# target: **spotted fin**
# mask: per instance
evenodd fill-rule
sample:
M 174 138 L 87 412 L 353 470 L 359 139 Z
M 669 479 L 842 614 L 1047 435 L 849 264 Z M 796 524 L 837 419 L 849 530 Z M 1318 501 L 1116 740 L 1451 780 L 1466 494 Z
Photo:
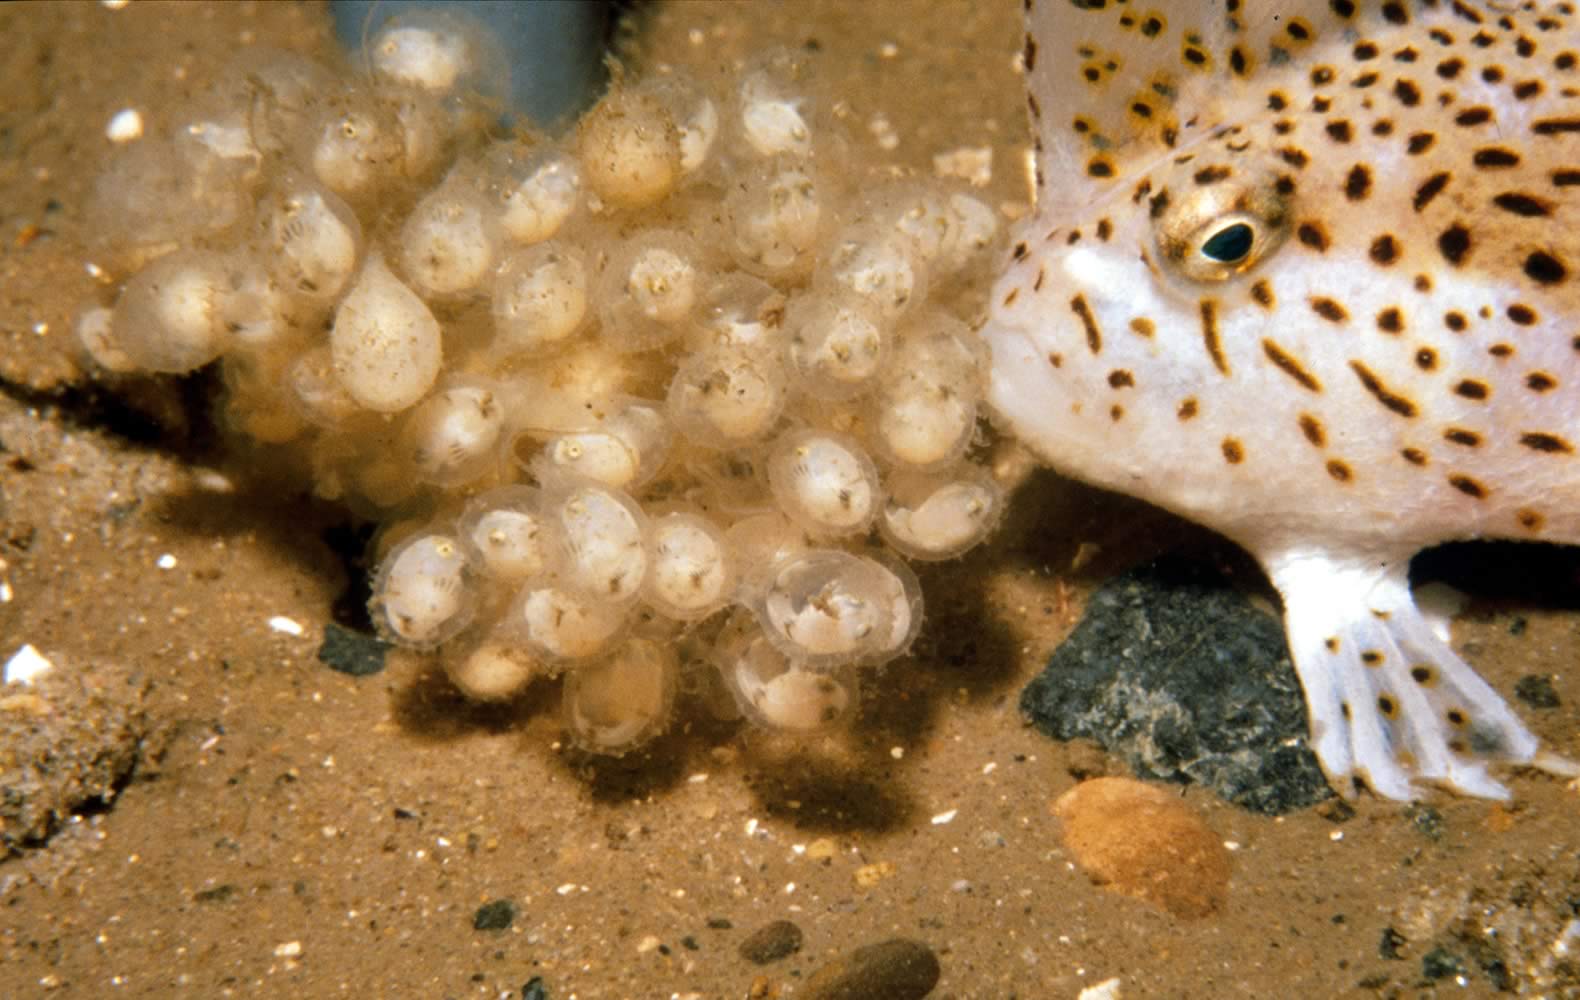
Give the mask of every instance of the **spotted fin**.
M 1500 696 L 1439 638 L 1414 601 L 1407 579 L 1408 561 L 1342 560 L 1307 551 L 1267 561 L 1274 581 L 1284 596 L 1291 653 L 1307 695 L 1312 745 L 1336 789 L 1351 795 L 1356 777 L 1381 796 L 1403 800 L 1418 797 L 1417 780 L 1442 786 L 1463 794 L 1506 800 L 1509 791 L 1487 772 L 1490 762 L 1530 764 L 1563 773 L 1566 763 L 1541 756 L 1538 743 Z
M 1103 0 L 1027 0 L 1027 30 L 1024 58 L 1028 81 L 1028 107 L 1037 144 L 1037 196 L 1040 208 L 1060 217 L 1094 201 L 1135 171 L 1190 138 L 1191 130 L 1216 125 L 1214 109 L 1246 95 L 1246 90 L 1271 72 L 1287 72 L 1322 36 L 1349 30 L 1369 18 L 1408 19 L 1410 3 L 1354 3 L 1347 0 L 1155 0 L 1124 4 Z

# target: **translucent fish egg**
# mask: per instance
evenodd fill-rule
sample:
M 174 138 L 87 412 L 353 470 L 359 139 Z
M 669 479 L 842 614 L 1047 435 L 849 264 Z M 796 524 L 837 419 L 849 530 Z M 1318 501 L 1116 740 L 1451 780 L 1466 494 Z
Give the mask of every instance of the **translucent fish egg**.
M 193 370 L 215 359 L 226 348 L 230 335 L 222 320 L 223 301 L 229 287 L 224 261 L 219 255 L 189 249 L 165 256 L 139 272 L 126 286 L 116 306 L 112 323 L 113 346 L 136 368 L 156 372 L 180 373 Z
M 445 646 L 440 657 L 440 664 L 452 684 L 467 698 L 482 702 L 500 702 L 515 697 L 542 671 L 541 665 L 522 648 L 509 642 L 485 636 L 468 642 L 456 640 Z
M 506 237 L 522 245 L 536 244 L 555 236 L 575 213 L 581 201 L 582 171 L 576 160 L 565 152 L 551 148 L 522 152 L 507 147 L 489 158 L 495 174 L 493 183 L 503 206 L 498 221 Z
M 491 579 L 505 584 L 518 585 L 543 575 L 551 563 L 541 508 L 541 494 L 535 489 L 523 486 L 507 486 L 484 492 L 471 501 L 459 522 L 460 537 L 474 554 L 483 573 Z
M 727 624 L 716 645 L 713 658 L 724 683 L 744 716 L 775 730 L 804 733 L 827 729 L 848 719 L 857 705 L 855 678 L 850 668 L 812 669 L 785 656 L 767 640 L 750 616 L 737 615 Z
M 729 448 L 760 440 L 773 430 L 786 402 L 786 380 L 775 358 L 754 352 L 727 349 L 695 353 L 682 364 L 671 383 L 667 398 L 667 411 L 677 428 L 697 443 L 716 448 Z
M 790 276 L 804 273 L 811 267 L 814 250 L 826 224 L 819 184 L 808 164 L 775 160 L 758 169 L 746 180 L 733 188 L 726 205 L 732 239 L 730 250 L 742 266 L 754 272 L 774 276 Z
M 416 473 L 425 482 L 443 486 L 454 486 L 472 481 L 488 471 L 495 461 L 506 417 L 494 385 L 480 380 L 465 380 L 439 391 L 413 409 L 405 425 L 405 437 Z
M 597 753 L 616 756 L 653 739 L 667 725 L 672 714 L 677 686 L 678 666 L 673 652 L 661 643 L 644 639 L 629 639 L 605 659 L 581 667 L 570 673 L 565 680 L 562 702 L 566 726 L 579 747 Z
M 783 560 L 774 568 L 768 589 L 762 597 L 758 617 L 766 636 L 782 654 L 817 668 L 848 664 L 887 651 L 894 641 L 895 619 L 894 586 L 887 573 L 876 564 L 838 549 L 811 549 Z
M 496 233 L 489 205 L 464 174 L 457 173 L 421 200 L 407 218 L 400 235 L 400 263 L 403 272 L 418 293 L 429 299 L 454 296 L 479 287 L 490 273 L 496 250 Z
M 603 332 L 611 344 L 628 351 L 645 350 L 681 336 L 696 309 L 705 278 L 698 266 L 698 252 L 690 239 L 676 232 L 654 231 L 625 244 L 613 255 L 600 282 L 599 298 Z
M 553 668 L 592 657 L 609 649 L 622 633 L 627 623 L 625 606 L 595 599 L 557 587 L 528 585 L 517 598 L 501 624 L 501 637 L 523 642 Z
M 401 127 L 393 114 L 364 94 L 347 94 L 327 107 L 317 126 L 309 158 L 317 179 L 342 198 L 354 203 L 365 202 L 401 174 L 405 150 Z
M 884 537 L 898 550 L 909 557 L 929 561 L 949 559 L 961 554 L 980 542 L 997 523 L 1002 507 L 1002 493 L 988 475 L 977 475 L 963 478 L 923 477 L 892 477 L 888 483 L 891 496 L 879 520 Z
M 538 470 L 546 475 L 574 475 L 624 490 L 634 489 L 647 481 L 661 467 L 672 435 L 667 420 L 657 407 L 643 403 L 634 403 L 620 408 L 589 429 L 564 433 L 552 438 L 544 448 Z
M 879 311 L 863 299 L 851 296 L 813 296 L 792 301 L 787 317 L 789 335 L 788 354 L 800 385 L 808 394 L 825 399 L 846 399 L 871 388 L 887 357 L 892 336 Z
M 370 610 L 381 632 L 400 644 L 429 649 L 459 632 L 470 620 L 474 604 L 471 586 L 471 568 L 459 540 L 444 533 L 422 533 L 405 541 L 388 554 L 374 584 Z
M 422 300 L 395 277 L 377 253 L 366 262 L 353 286 L 338 307 L 329 337 L 336 378 L 358 405 L 380 412 L 394 412 L 408 408 L 424 396 L 437 378 L 442 362 L 442 339 L 439 324 Z
M 501 355 L 541 354 L 562 344 L 581 328 L 589 307 L 588 277 L 582 255 L 576 250 L 551 241 L 510 254 L 503 261 L 494 280 L 492 299 L 496 348 Z
M 598 196 L 617 208 L 632 209 L 648 206 L 664 198 L 673 190 L 681 174 L 680 135 L 663 102 L 638 88 L 612 94 L 586 114 L 578 127 L 577 149 L 586 181 Z
M 560 547 L 559 570 L 565 586 L 598 602 L 624 605 L 637 597 L 648 569 L 647 524 L 639 506 L 623 493 L 586 482 L 558 489 L 545 497 L 545 506 Z
M 676 512 L 659 517 L 653 522 L 651 540 L 652 564 L 643 593 L 649 603 L 666 615 L 681 620 L 701 618 L 722 606 L 732 596 L 734 576 L 724 533 L 708 519 L 694 513 Z
M 263 247 L 264 264 L 288 294 L 315 304 L 328 304 L 344 293 L 357 269 L 362 234 L 356 217 L 340 199 L 303 176 L 296 176 L 279 186 L 266 208 L 266 234 Z
M 867 529 L 882 498 L 875 467 L 855 439 L 825 431 L 803 430 L 784 435 L 775 443 L 768 462 L 768 478 L 774 495 L 785 513 L 812 533 L 834 536 L 849 535 Z

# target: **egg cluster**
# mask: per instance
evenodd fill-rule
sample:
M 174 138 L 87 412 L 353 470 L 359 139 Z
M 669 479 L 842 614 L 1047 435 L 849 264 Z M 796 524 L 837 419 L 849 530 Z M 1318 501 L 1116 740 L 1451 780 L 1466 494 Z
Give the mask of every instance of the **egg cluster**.
M 508 699 L 534 678 L 563 673 L 564 720 L 579 746 L 618 754 L 663 730 L 680 690 L 729 691 L 736 712 L 779 730 L 814 731 L 850 715 L 861 672 L 903 654 L 921 624 L 921 592 L 905 560 L 952 559 L 984 538 L 1004 501 L 990 474 L 968 455 L 984 393 L 985 353 L 952 304 L 981 283 L 1002 229 L 994 211 L 965 187 L 936 180 L 866 181 L 802 62 L 786 52 L 760 56 L 712 94 L 671 71 L 620 83 L 561 140 L 502 130 L 484 85 L 501 71 L 489 39 L 458 20 L 399 21 L 371 39 L 356 72 L 337 73 L 290 53 L 254 54 L 167 135 L 131 144 L 104 173 L 95 195 L 123 283 L 114 303 L 83 312 L 77 334 L 91 363 L 109 373 L 180 373 L 219 362 L 229 427 L 305 464 L 319 493 L 383 521 L 371 614 L 386 639 L 436 656 L 458 689 L 477 700 Z

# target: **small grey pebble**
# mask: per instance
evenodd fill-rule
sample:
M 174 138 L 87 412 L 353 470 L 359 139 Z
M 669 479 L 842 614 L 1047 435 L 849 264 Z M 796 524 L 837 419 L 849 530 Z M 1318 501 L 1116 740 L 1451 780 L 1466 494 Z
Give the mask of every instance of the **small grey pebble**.
M 1532 674 L 1520 678 L 1515 685 L 1515 694 L 1522 702 L 1531 707 L 1541 709 L 1551 709 L 1560 706 L 1560 700 L 1552 678 L 1547 675 Z
M 1380 957 L 1389 960 L 1402 960 L 1401 948 L 1407 944 L 1407 939 L 1391 926 L 1384 928 L 1379 943 L 1378 950 Z
M 325 625 L 323 641 L 317 652 L 318 659 L 334 670 L 355 677 L 370 676 L 381 672 L 385 666 L 385 654 L 389 648 L 388 644 L 374 637 L 362 634 L 333 623 Z
M 525 983 L 521 990 L 522 1000 L 549 1000 L 549 995 L 541 977 L 535 975 Z
M 1408 808 L 1406 813 L 1411 823 L 1417 831 L 1432 841 L 1437 841 L 1441 839 L 1445 831 L 1446 823 L 1441 813 L 1431 806 L 1413 805 Z
M 739 944 L 739 953 L 746 960 L 758 965 L 764 965 L 786 957 L 800 950 L 804 936 L 798 926 L 787 920 L 778 920 L 769 923 L 755 931 Z
M 807 982 L 805 996 L 810 1000 L 919 1000 L 930 992 L 940 977 L 941 971 L 937 958 L 928 946 L 918 941 L 896 938 L 858 948 L 822 967 Z
M 481 931 L 501 931 L 510 927 L 516 915 L 516 908 L 514 903 L 506 898 L 489 902 L 478 908 L 473 917 L 473 929 Z
M 1433 949 L 1422 958 L 1422 974 L 1427 979 L 1436 980 L 1464 974 L 1466 970 L 1463 961 L 1457 956 L 1441 947 Z

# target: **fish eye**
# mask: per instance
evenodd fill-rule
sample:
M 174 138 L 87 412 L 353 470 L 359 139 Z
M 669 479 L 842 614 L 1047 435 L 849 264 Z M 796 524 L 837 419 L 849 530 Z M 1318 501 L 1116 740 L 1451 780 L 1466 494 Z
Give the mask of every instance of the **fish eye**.
M 1220 182 L 1190 190 L 1187 196 L 1166 201 L 1152 222 L 1161 267 L 1167 273 L 1198 283 L 1223 283 L 1254 268 L 1277 248 L 1288 235 L 1291 207 L 1287 196 L 1280 190 L 1276 178 L 1242 174 L 1243 180 Z
M 1248 223 L 1236 221 L 1221 227 L 1204 241 L 1201 246 L 1201 253 L 1212 260 L 1224 264 L 1237 264 L 1249 256 L 1254 244 L 1254 231 Z

